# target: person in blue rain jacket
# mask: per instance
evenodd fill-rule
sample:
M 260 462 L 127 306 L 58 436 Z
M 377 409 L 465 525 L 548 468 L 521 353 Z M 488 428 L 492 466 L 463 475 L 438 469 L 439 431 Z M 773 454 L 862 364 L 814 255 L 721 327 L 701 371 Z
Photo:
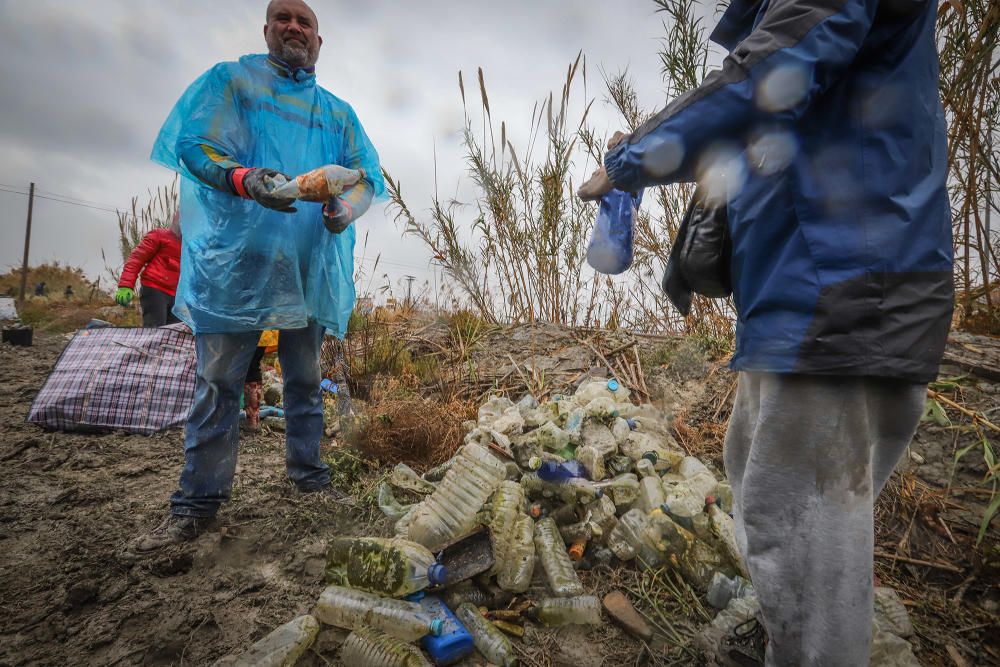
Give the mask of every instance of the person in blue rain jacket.
M 867 665 L 872 631 L 873 581 L 872 505 L 914 432 L 923 408 L 927 383 L 936 377 L 953 313 L 951 223 L 946 187 L 946 127 L 938 90 L 938 63 L 934 35 L 936 2 L 913 0 L 732 0 L 711 37 L 729 51 L 722 67 L 629 134 L 615 133 L 600 169 L 578 192 L 583 199 L 598 199 L 612 188 L 633 192 L 650 185 L 697 180 L 706 197 L 725 206 L 732 240 L 731 269 L 737 321 L 733 369 L 739 371 L 739 386 L 726 440 L 725 465 L 733 484 L 738 537 L 761 604 L 760 618 L 735 631 L 720 649 L 739 664 L 777 665 Z
M 269 53 L 217 64 L 191 85 L 170 113 L 153 148 L 152 159 L 181 174 L 182 266 L 174 313 L 192 328 L 197 342 L 197 380 L 194 403 L 185 431 L 185 463 L 166 518 L 154 530 L 132 542 L 131 551 L 143 555 L 173 543 L 190 540 L 210 526 L 219 507 L 230 495 L 237 459 L 240 391 L 262 330 L 280 329 L 278 356 L 283 370 L 287 471 L 298 490 L 340 500 L 344 497 L 330 485 L 330 471 L 319 455 L 323 424 L 319 349 L 327 329 L 342 338 L 354 303 L 353 256 L 355 233 L 352 224 L 384 190 L 378 156 L 351 106 L 316 84 L 315 64 L 322 44 L 315 12 L 302 0 L 273 0 L 267 7 L 264 34 Z M 274 194 L 275 176 L 288 178 L 328 164 L 364 171 L 364 178 L 355 187 L 323 204 L 290 200 Z

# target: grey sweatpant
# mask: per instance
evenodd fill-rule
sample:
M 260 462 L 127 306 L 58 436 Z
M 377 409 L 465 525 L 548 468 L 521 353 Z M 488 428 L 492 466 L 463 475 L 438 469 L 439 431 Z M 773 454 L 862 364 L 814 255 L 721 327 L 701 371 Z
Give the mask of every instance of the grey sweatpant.
M 873 503 L 914 434 L 925 403 L 926 385 L 883 378 L 799 375 L 741 371 L 724 450 L 725 467 L 733 489 L 737 539 L 756 590 L 769 639 L 767 666 L 861 666 L 869 664 L 873 609 Z

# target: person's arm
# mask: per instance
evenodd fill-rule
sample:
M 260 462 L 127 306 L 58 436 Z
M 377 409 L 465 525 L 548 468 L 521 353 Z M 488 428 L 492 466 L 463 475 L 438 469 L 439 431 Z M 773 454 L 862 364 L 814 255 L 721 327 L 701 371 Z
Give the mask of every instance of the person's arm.
M 137 246 L 133 249 L 124 265 L 118 284 L 119 287 L 134 289 L 139 274 L 160 249 L 161 243 L 156 233 L 153 231 L 146 234 Z
M 218 148 L 206 143 L 189 143 L 180 152 L 179 157 L 190 173 L 204 183 L 216 189 L 232 194 L 238 194 L 234 189 L 230 176 L 232 170 L 243 167 L 233 156 L 227 154 Z
M 596 199 L 613 187 L 632 192 L 649 185 L 695 180 L 701 159 L 714 147 L 727 143 L 746 146 L 752 132 L 763 124 L 795 122 L 825 90 L 835 83 L 854 60 L 871 27 L 879 0 L 772 0 L 757 28 L 726 57 L 722 69 L 710 73 L 699 87 L 679 97 L 606 153 L 603 170 L 581 188 L 580 197 Z
M 384 188 L 377 154 L 353 110 L 348 115 L 349 124 L 345 131 L 343 167 L 362 170 L 365 176 L 360 182 L 326 204 L 323 209 L 324 224 L 332 233 L 340 233 L 356 220 L 366 213 L 378 191 Z

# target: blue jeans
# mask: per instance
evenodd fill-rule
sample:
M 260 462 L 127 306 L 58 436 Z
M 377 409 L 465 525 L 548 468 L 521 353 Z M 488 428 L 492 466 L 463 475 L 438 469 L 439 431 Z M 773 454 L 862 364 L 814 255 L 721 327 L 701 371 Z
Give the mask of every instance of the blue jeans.
M 240 397 L 247 372 L 261 332 L 196 334 L 197 374 L 194 402 L 185 430 L 185 464 L 180 476 L 179 488 L 171 497 L 171 513 L 178 515 L 197 517 L 213 517 L 221 504 L 229 499 L 237 462 L 239 433 L 238 421 Z M 289 477 L 303 491 L 317 490 L 330 484 L 330 469 L 320 459 L 320 443 L 323 432 L 323 403 L 320 386 L 321 379 L 320 356 L 324 328 L 314 322 L 304 329 L 280 331 L 278 353 L 283 375 L 286 428 L 286 464 Z

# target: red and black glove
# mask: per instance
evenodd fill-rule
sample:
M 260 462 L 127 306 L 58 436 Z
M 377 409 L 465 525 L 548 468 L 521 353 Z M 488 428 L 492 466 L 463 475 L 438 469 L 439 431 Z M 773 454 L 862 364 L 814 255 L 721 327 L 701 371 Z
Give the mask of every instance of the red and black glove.
M 353 210 L 350 204 L 346 201 L 338 197 L 332 197 L 323 208 L 323 222 L 328 231 L 335 234 L 339 234 L 346 230 L 353 221 Z
M 275 170 L 266 168 L 240 168 L 232 168 L 227 174 L 227 178 L 234 194 L 250 199 L 267 208 L 283 212 L 291 213 L 298 210 L 291 205 L 295 202 L 295 198 L 274 196 L 273 192 L 277 187 L 290 180 L 288 176 Z M 279 176 L 285 180 L 275 182 L 275 178 Z

